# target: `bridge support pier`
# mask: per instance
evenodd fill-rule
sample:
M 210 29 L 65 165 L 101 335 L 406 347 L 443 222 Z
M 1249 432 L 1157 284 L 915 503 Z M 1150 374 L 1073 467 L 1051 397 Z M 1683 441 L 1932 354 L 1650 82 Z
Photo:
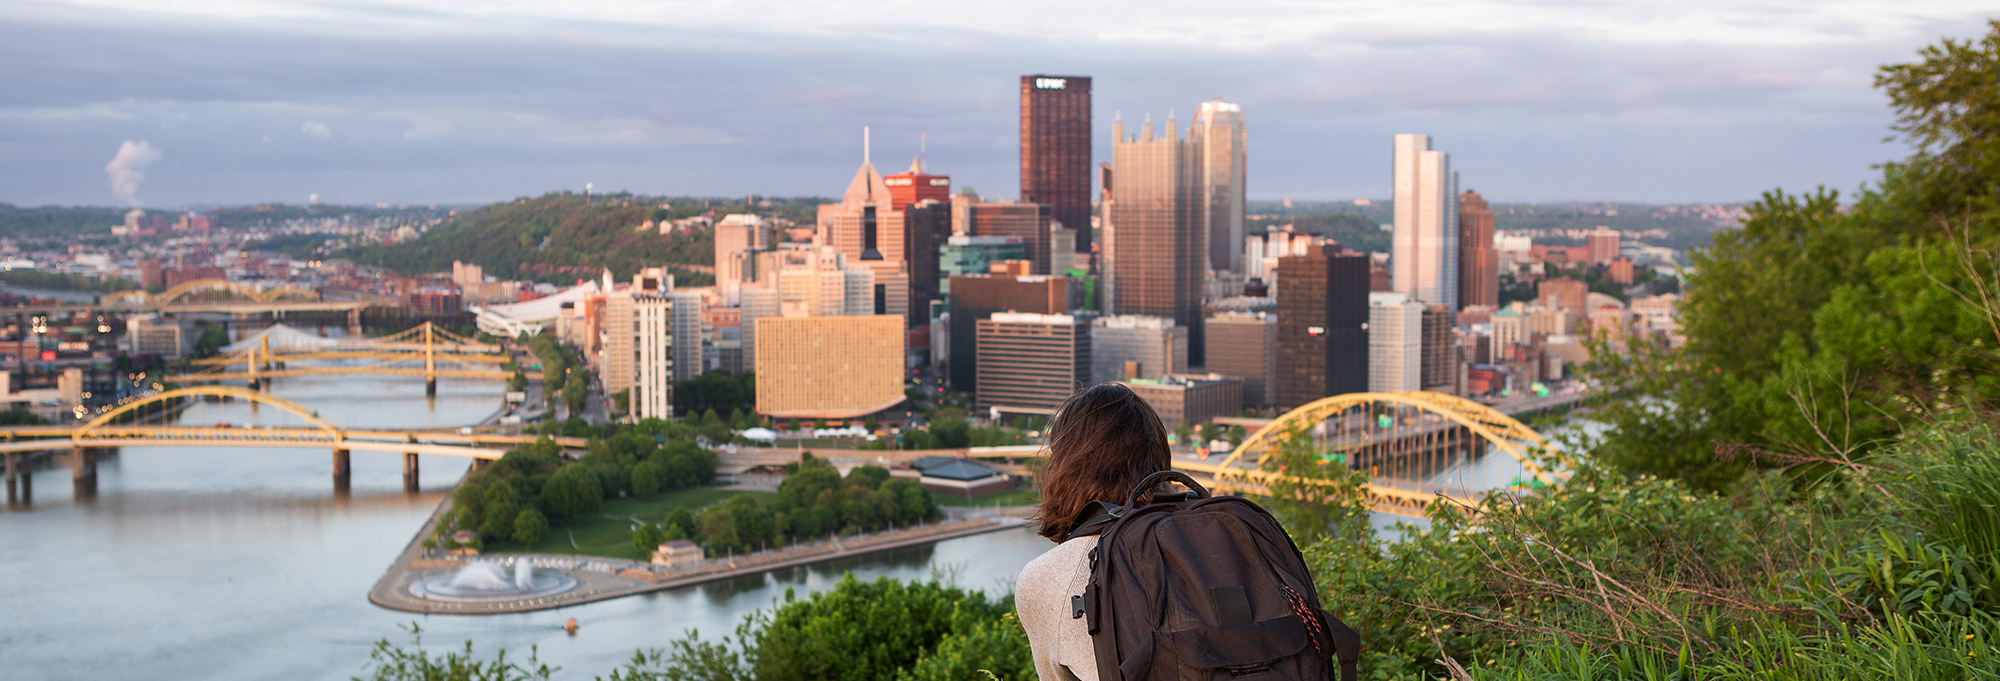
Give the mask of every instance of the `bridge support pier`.
M 344 449 L 334 449 L 332 453 L 332 475 L 334 487 L 337 493 L 343 493 L 349 491 L 351 487 L 351 461 L 350 450 Z
M 427 377 L 426 384 L 426 396 L 436 396 L 437 392 L 437 379 L 434 377 Z
M 412 494 L 419 493 L 419 455 L 414 452 L 404 452 L 403 457 L 403 475 L 405 492 Z
M 75 493 L 79 498 L 95 496 L 97 489 L 97 476 L 95 450 L 89 448 L 75 447 L 72 451 L 71 463 Z
M 21 464 L 26 453 L 18 452 L 13 452 L 5 455 L 5 475 L 7 491 L 7 500 L 10 505 L 19 503 L 20 489 L 25 467 Z

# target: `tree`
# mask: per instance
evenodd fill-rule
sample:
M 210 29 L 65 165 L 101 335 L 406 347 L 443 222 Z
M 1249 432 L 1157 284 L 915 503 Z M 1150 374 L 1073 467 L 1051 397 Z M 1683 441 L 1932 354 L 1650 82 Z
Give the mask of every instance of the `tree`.
M 1232 450 L 1240 447 L 1247 436 L 1246 429 L 1240 425 L 1234 425 L 1229 428 L 1228 435 Z
M 659 545 L 667 542 L 667 531 L 659 525 L 648 523 L 641 523 L 633 533 L 632 543 L 642 556 L 647 555 L 656 550 Z
M 531 549 L 534 544 L 542 539 L 548 528 L 548 522 L 541 512 L 530 508 L 522 510 L 517 514 L 513 530 L 513 537 Z
M 634 466 L 631 471 L 630 478 L 631 491 L 633 495 L 642 497 L 652 495 L 661 490 L 660 479 L 662 475 L 661 467 L 651 462 L 644 462 Z
M 737 532 L 737 524 L 731 509 L 726 505 L 717 505 L 704 510 L 697 519 L 699 542 L 710 551 L 733 550 L 741 545 Z
M 580 462 L 564 464 L 543 487 L 542 503 L 551 516 L 568 520 L 595 513 L 600 509 L 603 496 L 601 482 L 597 473 L 590 467 Z

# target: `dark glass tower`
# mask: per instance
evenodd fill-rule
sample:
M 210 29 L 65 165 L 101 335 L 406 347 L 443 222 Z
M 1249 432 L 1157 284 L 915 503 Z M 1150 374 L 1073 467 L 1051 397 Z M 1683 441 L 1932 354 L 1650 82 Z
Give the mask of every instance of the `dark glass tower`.
M 1327 244 L 1317 251 L 1278 259 L 1278 409 L 1287 411 L 1323 397 L 1368 391 L 1368 330 L 1369 259 L 1367 255 L 1343 254 L 1337 244 Z
M 1075 247 L 1078 253 L 1091 252 L 1091 78 L 1076 76 L 1029 75 L 1021 77 L 1021 201 L 1048 205 L 1051 209 L 1051 218 L 1077 233 Z

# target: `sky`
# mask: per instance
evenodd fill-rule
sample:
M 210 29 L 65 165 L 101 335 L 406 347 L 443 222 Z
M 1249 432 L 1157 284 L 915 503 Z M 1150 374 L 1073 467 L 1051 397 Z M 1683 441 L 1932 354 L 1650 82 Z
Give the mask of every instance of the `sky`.
M 993 198 L 1018 194 L 1018 81 L 1026 73 L 1093 76 L 1095 156 L 1109 162 L 1112 119 L 1188 119 L 1199 102 L 1219 98 L 1242 105 L 1249 132 L 1249 195 L 1254 199 L 1344 200 L 1388 195 L 1392 135 L 1427 132 L 1461 173 L 1461 185 L 1497 201 L 1722 202 L 1752 200 L 1767 189 L 1857 188 L 1907 149 L 1887 138 L 1894 117 L 1872 80 L 1879 65 L 1913 60 L 1924 45 L 1983 36 L 1994 7 L 1970 2 L 1801 0 L 1372 0 L 876 2 L 533 0 L 7 0 L 0 16 L 0 201 L 20 205 L 208 206 L 262 202 L 479 203 L 581 188 L 669 196 L 838 195 L 862 158 L 865 125 L 877 167 L 900 172 L 923 144 L 927 168 Z

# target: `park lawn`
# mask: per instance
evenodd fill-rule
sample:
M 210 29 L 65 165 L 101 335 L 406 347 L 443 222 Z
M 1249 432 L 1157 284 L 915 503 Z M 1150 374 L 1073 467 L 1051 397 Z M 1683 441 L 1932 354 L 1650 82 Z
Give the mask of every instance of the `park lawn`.
M 766 506 L 778 497 L 776 492 L 748 491 L 730 487 L 707 487 L 666 492 L 643 498 L 625 498 L 605 501 L 599 514 L 595 517 L 552 523 L 546 536 L 535 547 L 538 552 L 589 555 L 644 561 L 650 558 L 631 544 L 633 518 L 655 523 L 662 522 L 676 509 L 685 508 L 692 512 L 714 504 L 721 503 L 738 494 L 747 494 Z M 528 550 L 521 543 L 511 541 L 495 542 L 487 547 L 488 552 L 516 552 Z
M 933 497 L 943 506 L 954 507 L 990 507 L 995 505 L 1004 506 L 1019 506 L 1038 504 L 1039 496 L 1030 486 L 1004 492 L 969 499 L 934 493 Z

